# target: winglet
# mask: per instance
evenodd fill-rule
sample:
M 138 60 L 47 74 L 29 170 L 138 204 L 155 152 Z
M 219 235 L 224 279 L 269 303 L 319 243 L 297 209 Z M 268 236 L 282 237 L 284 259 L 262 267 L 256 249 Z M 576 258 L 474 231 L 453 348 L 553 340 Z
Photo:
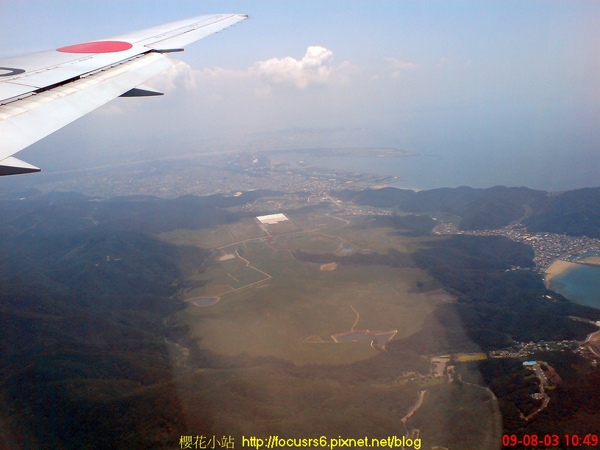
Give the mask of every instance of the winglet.
M 30 164 L 13 157 L 8 157 L 1 161 L 0 162 L 0 176 L 9 175 L 21 174 L 28 173 L 37 172 L 41 171 L 41 169 Z
M 157 96 L 161 96 L 165 94 L 155 90 L 144 85 L 140 85 L 139 87 L 133 88 L 126 92 L 120 95 L 120 97 L 138 97 Z

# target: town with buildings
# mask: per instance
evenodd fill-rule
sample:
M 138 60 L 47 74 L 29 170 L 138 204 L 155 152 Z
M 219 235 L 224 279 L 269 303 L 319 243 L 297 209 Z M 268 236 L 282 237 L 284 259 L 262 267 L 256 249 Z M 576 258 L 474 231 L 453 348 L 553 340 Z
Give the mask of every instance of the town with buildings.
M 571 236 L 563 234 L 547 233 L 529 233 L 524 226 L 519 223 L 510 225 L 499 229 L 483 230 L 458 230 L 456 223 L 445 223 L 441 222 L 434 228 L 433 232 L 438 235 L 451 234 L 460 234 L 484 236 L 488 235 L 503 236 L 507 237 L 514 241 L 524 243 L 530 245 L 535 252 L 534 261 L 536 265 L 536 270 L 543 273 L 552 263 L 558 259 L 571 260 L 577 255 L 589 251 L 597 250 L 600 251 L 600 239 L 592 238 L 585 236 Z

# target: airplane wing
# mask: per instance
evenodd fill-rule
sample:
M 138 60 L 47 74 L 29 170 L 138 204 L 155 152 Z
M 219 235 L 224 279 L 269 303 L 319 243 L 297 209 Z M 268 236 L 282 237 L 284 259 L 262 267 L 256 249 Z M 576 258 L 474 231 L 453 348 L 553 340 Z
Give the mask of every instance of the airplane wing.
M 38 168 L 12 156 L 19 151 L 119 96 L 146 96 L 162 94 L 139 85 L 178 62 L 169 53 L 183 51 L 183 46 L 217 32 L 247 18 L 247 15 L 227 14 L 200 16 L 102 40 L 82 43 L 19 57 L 0 59 L 0 176 L 40 171 Z

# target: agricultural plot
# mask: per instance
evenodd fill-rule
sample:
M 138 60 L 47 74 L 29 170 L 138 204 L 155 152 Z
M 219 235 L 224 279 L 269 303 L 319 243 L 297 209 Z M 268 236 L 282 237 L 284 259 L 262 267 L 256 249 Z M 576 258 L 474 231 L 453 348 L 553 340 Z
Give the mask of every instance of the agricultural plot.
M 299 215 L 297 214 L 291 214 L 287 216 L 303 229 L 307 231 L 321 231 L 334 229 L 348 224 L 348 220 L 329 215 L 311 213 Z
M 329 226 L 321 232 L 309 231 L 283 234 L 268 240 L 262 239 L 221 247 L 219 257 L 205 272 L 196 276 L 195 281 L 204 283 L 203 287 L 187 292 L 186 297 L 220 295 L 220 301 L 209 307 L 201 307 L 191 304 L 179 317 L 199 340 L 201 346 L 216 353 L 233 356 L 244 352 L 250 355 L 273 356 L 299 363 L 347 363 L 375 356 L 379 351 L 371 345 L 371 339 L 333 339 L 332 335 L 341 336 L 354 330 L 370 330 L 382 332 L 395 339 L 402 338 L 419 331 L 424 319 L 443 299 L 420 295 L 415 288 L 417 281 L 429 282 L 428 276 L 420 269 L 390 267 L 379 265 L 338 265 L 335 270 L 323 271 L 320 264 L 296 260 L 293 252 L 298 250 L 317 254 L 334 253 L 348 247 L 359 253 L 367 248 L 389 248 L 389 241 L 396 240 L 394 248 L 407 248 L 418 245 L 413 238 L 390 236 L 391 229 L 378 229 L 376 233 L 362 233 L 362 237 L 346 223 L 327 216 L 312 216 L 309 220 Z M 387 340 L 375 340 L 383 347 Z
M 333 237 L 338 237 L 344 240 L 346 247 L 377 252 L 384 253 L 391 249 L 397 250 L 402 252 L 411 253 L 420 248 L 423 242 L 430 239 L 426 237 L 416 238 L 411 238 L 399 235 L 397 230 L 385 227 L 377 227 L 365 229 L 363 224 L 359 227 L 353 226 L 352 219 L 347 227 L 331 230 L 327 234 Z
M 270 275 L 254 267 L 234 249 L 233 253 L 227 253 L 221 257 L 204 272 L 192 277 L 191 280 L 204 286 L 200 288 L 194 289 L 183 296 L 185 300 L 195 297 L 209 295 L 219 295 L 240 290 L 250 286 L 271 279 Z
M 332 253 L 342 248 L 344 241 L 342 238 L 311 232 L 304 233 L 298 233 L 291 236 L 286 236 L 276 240 L 277 249 L 294 251 L 297 250 L 313 253 Z
M 200 298 L 199 304 L 192 301 L 173 320 L 188 328 L 202 350 L 224 357 L 242 356 L 240 361 L 257 361 L 253 357 L 267 357 L 264 368 L 253 364 L 244 369 L 223 370 L 203 369 L 196 374 L 198 398 L 223 429 L 241 433 L 317 433 L 321 430 L 343 430 L 350 416 L 354 421 L 349 433 L 359 424 L 368 431 L 397 429 L 401 435 L 427 437 L 427 448 L 449 444 L 460 449 L 467 429 L 469 448 L 494 449 L 502 430 L 497 403 L 486 389 L 467 383 L 459 386 L 449 383 L 446 376 L 429 376 L 429 359 L 397 344 L 419 332 L 430 314 L 439 307 L 455 301 L 455 296 L 440 288 L 438 282 L 411 264 L 391 264 L 394 254 L 410 254 L 431 238 L 402 236 L 394 229 L 382 227 L 368 228 L 353 218 L 340 218 L 312 213 L 292 218 L 303 230 L 234 242 L 233 233 L 239 239 L 252 235 L 252 228 L 235 224 L 212 231 L 173 234 L 208 249 L 206 242 L 198 244 L 204 235 L 216 250 L 213 262 L 192 280 L 203 285 L 184 294 L 187 299 Z M 223 404 L 235 404 L 238 409 L 241 403 L 247 405 L 248 427 L 240 428 L 239 416 L 227 423 L 228 414 L 221 414 Z M 459 354 L 460 359 L 479 359 L 483 355 Z M 257 430 L 256 414 L 277 419 L 261 421 Z M 313 256 L 304 259 L 299 252 Z M 313 399 L 329 399 L 324 403 Z
M 267 234 L 259 225 L 257 220 L 253 218 L 247 218 L 233 224 L 226 225 L 227 228 L 233 240 L 232 242 L 238 242 L 267 236 Z
M 270 235 L 277 235 L 289 233 L 298 231 L 302 230 L 293 222 L 287 219 L 287 221 L 271 224 L 263 224 L 262 227 L 267 230 Z

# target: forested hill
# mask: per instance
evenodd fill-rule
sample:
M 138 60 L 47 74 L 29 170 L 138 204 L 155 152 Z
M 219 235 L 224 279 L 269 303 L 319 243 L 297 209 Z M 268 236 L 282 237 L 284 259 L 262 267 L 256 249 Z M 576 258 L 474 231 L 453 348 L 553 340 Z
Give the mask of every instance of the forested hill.
M 188 280 L 203 271 L 212 252 L 201 248 L 168 243 L 158 238 L 156 234 L 180 228 L 198 229 L 218 226 L 262 213 L 227 209 L 248 204 L 259 198 L 279 194 L 271 191 L 251 191 L 238 196 L 215 195 L 202 197 L 188 196 L 170 200 L 147 196 L 128 197 L 100 200 L 73 193 L 42 193 L 31 191 L 16 193 L 0 193 L 0 382 L 0 448 L 173 448 L 186 428 L 187 419 L 181 402 L 191 391 L 182 392 L 179 376 L 187 366 L 179 364 L 182 358 L 208 364 L 219 363 L 219 357 L 202 353 L 194 346 L 185 326 L 169 321 L 182 305 L 176 294 L 182 289 L 197 287 L 201 282 Z M 193 431 L 209 433 L 211 422 L 204 416 L 194 415 L 194 422 L 203 424 Z M 183 348 L 192 348 L 188 358 Z
M 588 188 L 564 192 L 559 195 L 545 197 L 535 203 L 535 210 L 524 221 L 528 229 L 533 232 L 546 231 L 556 233 L 564 233 L 575 236 L 584 235 L 591 237 L 600 238 L 600 188 Z
M 564 233 L 576 236 L 600 237 L 600 188 L 588 188 L 555 194 L 523 187 L 512 187 L 498 186 L 486 189 L 477 189 L 466 187 L 436 189 L 418 192 L 395 188 L 369 189 L 361 191 L 344 190 L 333 194 L 342 200 L 350 200 L 358 204 L 387 208 L 408 212 L 449 213 L 460 217 L 459 229 L 466 230 L 491 229 L 501 227 L 521 219 L 530 232 L 543 232 Z
M 526 212 L 524 205 L 531 204 L 545 197 L 547 192 L 522 187 L 516 188 L 510 188 L 499 186 L 487 189 L 476 189 L 464 186 L 457 188 L 443 188 L 417 192 L 393 188 L 371 189 L 358 192 L 354 191 L 344 191 L 336 193 L 340 198 L 361 204 L 380 207 L 393 208 L 409 212 L 441 212 L 456 215 L 462 218 L 458 228 L 465 229 L 485 229 L 501 227 L 521 218 Z
M 157 211 L 167 226 L 168 208 L 160 208 L 147 201 L 128 201 L 128 214 L 120 206 L 126 201 L 96 202 L 74 194 L 51 194 L 24 201 L 0 200 L 0 347 L 2 355 L 0 359 L 0 448 L 75 448 L 78 444 L 88 448 L 149 448 L 159 444 L 167 426 L 183 427 L 184 418 L 173 397 L 173 371 L 166 337 L 170 331 L 164 319 L 180 307 L 173 297 L 182 278 L 202 268 L 210 252 L 199 248 L 171 245 L 132 227 L 144 221 L 155 228 Z M 206 217 L 201 208 L 195 208 L 189 214 Z M 116 432 L 115 421 L 127 432 Z M 132 218 L 129 230 L 124 226 L 128 218 Z
M 276 191 L 257 190 L 246 192 L 238 196 L 230 196 L 219 194 L 204 196 L 185 196 L 174 199 L 163 199 L 151 196 L 118 197 L 106 200 L 96 201 L 81 194 L 56 192 L 46 194 L 30 191 L 25 193 L 0 196 L 0 229 L 5 229 L 10 233 L 11 229 L 19 230 L 29 223 L 37 229 L 50 233 L 64 233 L 66 228 L 74 231 L 92 229 L 131 231 L 146 233 L 159 233 L 181 228 L 196 229 L 210 227 L 236 221 L 245 214 L 233 213 L 225 209 L 250 203 L 259 198 L 277 195 Z M 28 201 L 18 201 L 25 197 Z

